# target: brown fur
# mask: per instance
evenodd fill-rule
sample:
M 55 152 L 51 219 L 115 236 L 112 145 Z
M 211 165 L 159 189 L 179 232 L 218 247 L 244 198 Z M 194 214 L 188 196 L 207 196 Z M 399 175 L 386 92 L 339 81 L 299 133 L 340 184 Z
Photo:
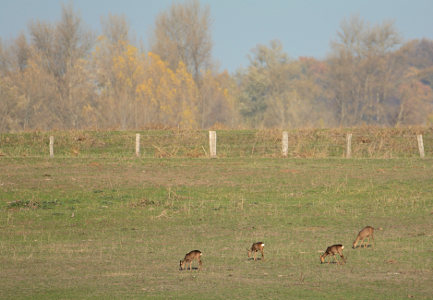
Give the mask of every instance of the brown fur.
M 370 236 L 372 239 L 372 245 L 374 249 L 374 228 L 370 226 L 367 226 L 364 228 L 359 232 L 357 237 L 353 244 L 352 248 L 355 249 L 358 242 L 361 240 L 360 247 L 363 245 L 365 238 L 368 238 L 368 244 L 370 243 Z M 365 245 L 364 243 L 364 248 L 367 247 L 366 243 Z
M 264 260 L 264 243 L 262 242 L 255 242 L 257 243 L 253 243 L 250 249 L 246 249 L 248 250 L 248 257 L 251 257 L 251 254 L 254 253 L 254 260 L 256 260 L 256 255 L 258 251 L 260 251 L 262 256 L 262 260 Z
M 324 263 L 325 261 L 326 256 L 331 255 L 337 263 L 338 264 L 340 264 L 338 260 L 336 258 L 335 254 L 339 254 L 339 255 L 345 264 L 346 261 L 343 255 L 343 252 L 344 246 L 340 244 L 334 244 L 336 245 L 329 246 L 323 254 L 321 255 L 320 256 L 321 263 Z M 328 265 L 330 263 L 329 259 L 328 261 Z
M 192 263 L 192 261 L 196 259 L 199 263 L 199 265 L 198 269 L 200 270 L 202 266 L 202 263 L 201 258 L 202 254 L 201 251 L 197 250 L 193 250 L 186 254 L 183 260 L 181 260 L 179 266 L 180 270 L 186 269 L 185 268 L 186 266 L 189 262 L 189 270 L 193 270 L 191 269 Z

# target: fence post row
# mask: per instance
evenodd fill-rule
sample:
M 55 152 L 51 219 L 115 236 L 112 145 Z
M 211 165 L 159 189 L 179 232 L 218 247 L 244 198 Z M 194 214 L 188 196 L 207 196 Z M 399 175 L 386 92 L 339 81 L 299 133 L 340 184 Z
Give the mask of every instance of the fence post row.
M 50 136 L 49 141 L 49 149 L 50 157 L 54 157 L 54 152 L 53 148 L 54 142 L 54 136 Z
M 135 152 L 137 157 L 140 156 L 140 135 L 138 132 L 136 135 L 136 139 Z
M 346 158 L 351 158 L 351 147 L 352 133 L 348 133 L 346 136 Z
M 288 133 L 287 131 L 283 131 L 282 136 L 282 153 L 283 157 L 287 157 L 288 155 Z
M 216 142 L 217 137 L 216 135 L 216 131 L 209 131 L 209 137 L 210 157 L 213 158 L 217 157 L 216 150 Z M 288 154 L 288 132 L 283 130 L 282 135 L 282 156 L 287 158 Z M 352 133 L 348 133 L 346 136 L 346 158 L 351 158 L 351 149 Z M 424 147 L 423 142 L 423 138 L 421 134 L 418 134 L 417 137 L 418 146 L 420 157 L 423 158 L 425 157 Z M 54 136 L 49 136 L 49 154 L 51 158 L 54 157 Z M 141 135 L 137 132 L 136 136 L 135 153 L 137 157 L 140 156 L 140 139 Z
M 210 156 L 211 158 L 215 158 L 216 156 L 216 131 L 209 131 L 209 140 L 210 152 Z
M 417 135 L 418 146 L 421 159 L 422 158 L 426 157 L 425 156 L 424 150 L 423 139 L 422 135 L 420 134 L 421 135 Z

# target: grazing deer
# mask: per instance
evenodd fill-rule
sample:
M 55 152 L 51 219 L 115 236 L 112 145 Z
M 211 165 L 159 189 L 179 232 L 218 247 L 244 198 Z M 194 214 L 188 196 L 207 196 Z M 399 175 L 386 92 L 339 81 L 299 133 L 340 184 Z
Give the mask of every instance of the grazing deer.
M 332 255 L 337 264 L 339 264 L 338 260 L 336 258 L 335 254 L 339 254 L 344 263 L 346 262 L 345 257 L 344 259 L 343 252 L 344 246 L 340 244 L 334 244 L 336 245 L 329 246 L 323 254 L 321 255 L 320 256 L 321 263 L 324 263 L 325 261 L 326 256 L 331 255 Z M 330 263 L 329 259 L 328 261 L 328 265 Z
M 262 260 L 264 260 L 264 248 L 265 244 L 262 242 L 255 242 L 257 243 L 253 243 L 250 249 L 247 248 L 248 252 L 248 257 L 250 258 L 252 253 L 254 253 L 254 260 L 256 260 L 256 255 L 258 251 L 260 251 L 262 256 Z
M 201 257 L 202 255 L 201 251 L 197 250 L 193 250 L 186 254 L 183 260 L 180 260 L 180 266 L 179 264 L 180 270 L 183 270 L 189 262 L 189 269 L 192 270 L 191 268 L 192 262 L 193 260 L 197 259 L 199 263 L 199 265 L 198 269 L 200 270 L 202 265 Z
M 370 235 L 372 239 L 372 245 L 374 249 L 374 228 L 370 226 L 367 226 L 364 228 L 359 232 L 357 237 L 353 244 L 352 248 L 355 249 L 358 242 L 359 241 L 361 240 L 360 247 L 363 245 L 365 238 L 368 238 L 368 243 L 370 243 Z M 364 244 L 364 249 L 366 246 L 366 244 Z

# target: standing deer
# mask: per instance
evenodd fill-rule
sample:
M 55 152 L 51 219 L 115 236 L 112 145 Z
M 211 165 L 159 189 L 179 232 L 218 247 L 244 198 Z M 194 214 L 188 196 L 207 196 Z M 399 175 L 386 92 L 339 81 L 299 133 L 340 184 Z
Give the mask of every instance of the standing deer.
M 372 245 L 374 249 L 374 228 L 370 226 L 367 226 L 364 228 L 359 232 L 357 237 L 353 244 L 352 248 L 355 249 L 358 242 L 359 241 L 361 240 L 360 247 L 363 245 L 365 238 L 368 238 L 368 243 L 370 243 L 370 235 L 372 239 Z M 367 247 L 365 243 L 363 248 Z
M 250 258 L 252 253 L 254 253 L 254 260 L 256 260 L 256 255 L 258 251 L 260 251 L 262 256 L 262 260 L 264 260 L 264 248 L 265 244 L 262 242 L 255 242 L 257 243 L 253 243 L 250 249 L 247 248 L 248 252 L 248 257 Z
M 336 245 L 329 246 L 323 254 L 321 255 L 320 256 L 321 263 L 324 263 L 325 261 L 326 256 L 331 255 L 332 255 L 337 264 L 340 264 L 336 258 L 335 254 L 339 254 L 344 263 L 346 262 L 345 257 L 344 259 L 343 252 L 344 246 L 340 244 L 334 244 Z M 330 263 L 329 259 L 328 261 L 328 265 Z
M 200 270 L 202 265 L 201 257 L 202 255 L 201 251 L 197 250 L 193 250 L 186 254 L 183 260 L 180 260 L 180 262 L 179 266 L 180 270 L 183 270 L 189 262 L 189 269 L 192 270 L 191 268 L 192 262 L 193 260 L 197 259 L 199 263 L 199 265 L 198 269 Z

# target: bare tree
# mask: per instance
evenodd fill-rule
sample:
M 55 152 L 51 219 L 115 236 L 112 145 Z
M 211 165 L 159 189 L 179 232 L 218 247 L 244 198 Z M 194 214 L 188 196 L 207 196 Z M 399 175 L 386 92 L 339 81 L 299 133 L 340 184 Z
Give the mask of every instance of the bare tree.
M 153 38 L 151 42 L 151 50 L 167 62 L 172 70 L 176 70 L 180 61 L 186 65 L 188 71 L 192 74 L 196 82 L 200 87 L 200 79 L 203 71 L 211 66 L 211 58 L 212 42 L 210 30 L 211 22 L 209 6 L 201 7 L 198 0 L 190 0 L 183 4 L 172 4 L 169 10 L 161 13 L 156 19 Z
M 123 15 L 112 15 L 110 14 L 106 17 L 101 17 L 102 32 L 103 36 L 109 40 L 112 45 L 116 45 L 121 41 L 130 41 L 130 26 L 125 16 Z
M 392 22 L 386 22 L 373 26 L 367 24 L 357 16 L 353 16 L 348 20 L 343 20 L 340 30 L 337 34 L 337 40 L 331 43 L 333 52 L 328 60 L 329 64 L 329 76 L 328 85 L 334 92 L 334 102 L 340 126 L 347 126 L 358 125 L 362 123 L 373 124 L 385 124 L 389 122 L 386 118 L 385 108 L 386 102 L 390 100 L 393 87 L 395 63 L 389 56 L 400 42 L 400 37 Z
M 52 113 L 60 117 L 61 121 L 59 125 L 60 128 L 79 128 L 81 125 L 82 108 L 90 101 L 90 88 L 86 66 L 86 60 L 92 46 L 93 40 L 93 35 L 87 30 L 85 30 L 80 17 L 74 11 L 71 5 L 62 7 L 62 18 L 58 23 L 53 25 L 40 22 L 34 22 L 30 24 L 29 29 L 35 54 L 40 60 L 40 66 L 54 78 L 56 82 L 57 96 L 51 102 Z

